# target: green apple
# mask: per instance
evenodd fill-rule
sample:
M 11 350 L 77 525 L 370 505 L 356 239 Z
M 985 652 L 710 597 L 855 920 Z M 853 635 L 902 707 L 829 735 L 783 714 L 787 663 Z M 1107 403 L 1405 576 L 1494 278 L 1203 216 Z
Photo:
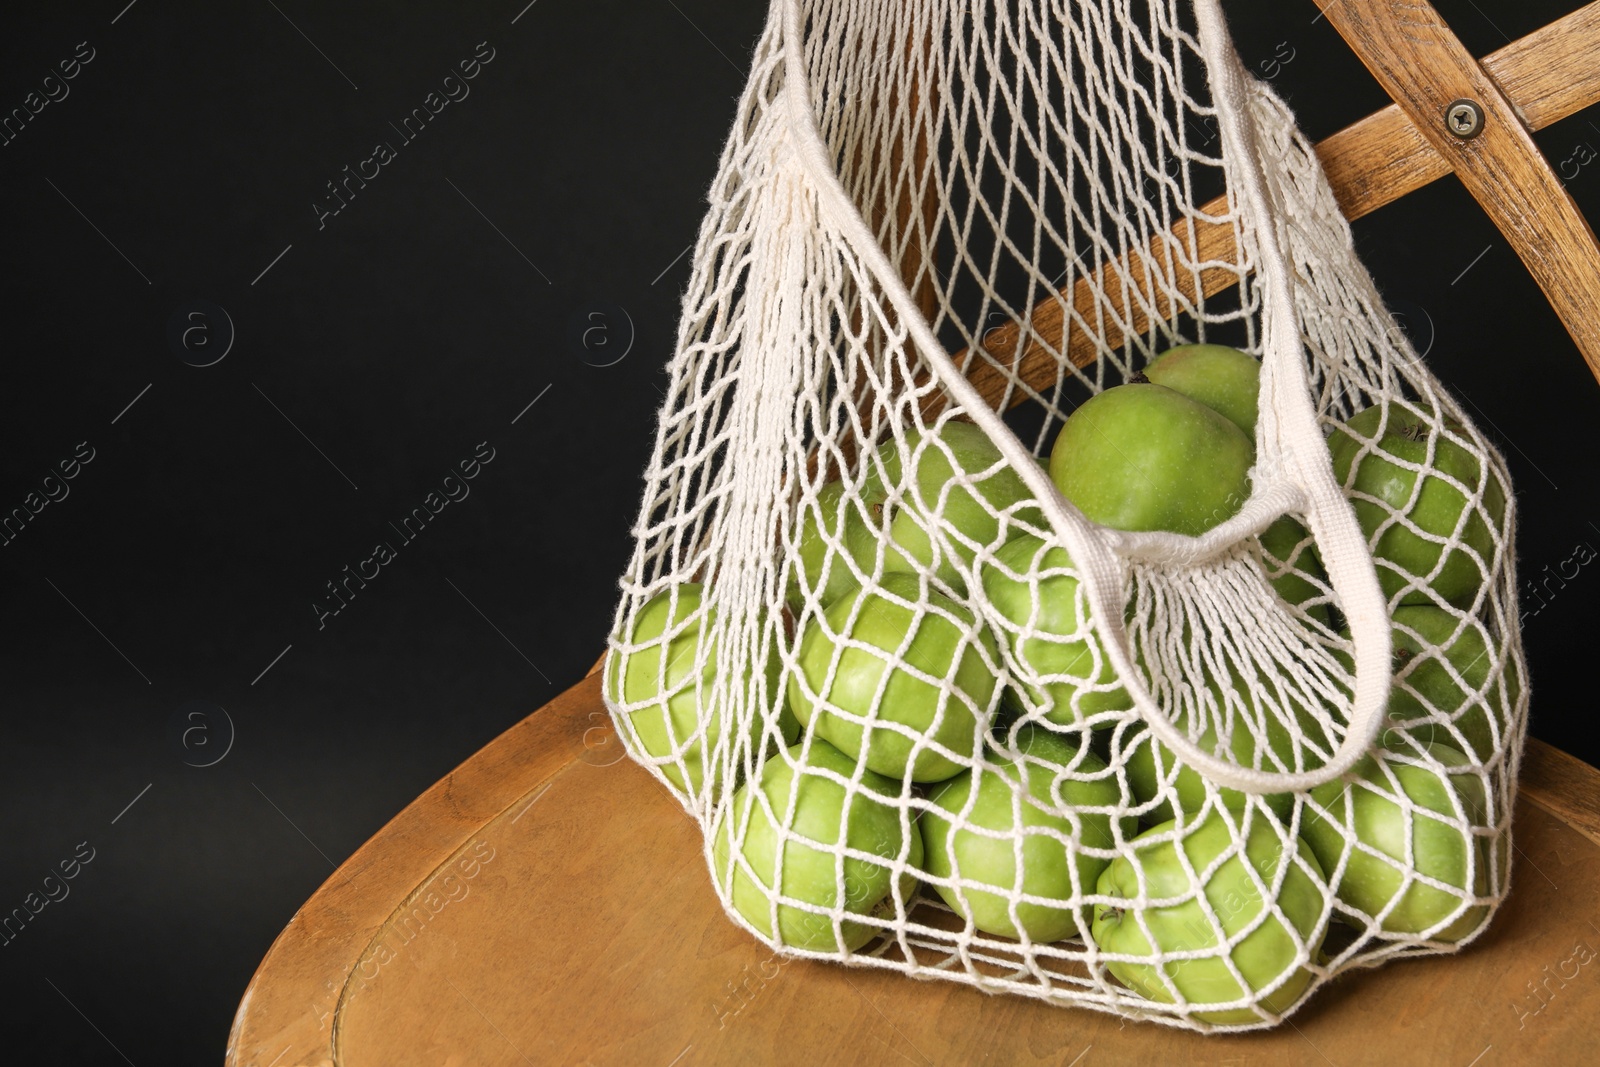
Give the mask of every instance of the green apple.
M 1430 940 L 1455 943 L 1477 929 L 1487 915 L 1486 906 L 1468 906 L 1469 898 L 1486 893 L 1488 852 L 1484 839 L 1425 813 L 1433 812 L 1456 820 L 1458 804 L 1470 826 L 1478 824 L 1488 813 L 1483 781 L 1474 773 L 1458 774 L 1383 758 L 1383 768 L 1369 753 L 1351 770 L 1357 781 L 1333 781 L 1313 790 L 1302 824 L 1302 834 L 1329 876 L 1339 878 L 1334 892 L 1340 901 L 1371 918 L 1393 905 L 1380 924 L 1384 931 L 1415 935 L 1447 923 Z M 1425 743 L 1430 759 L 1446 769 L 1466 766 L 1471 762 L 1457 749 L 1438 743 Z M 1454 893 L 1408 878 L 1405 858 L 1409 848 L 1415 872 L 1455 888 Z M 1475 856 L 1475 877 L 1468 887 L 1469 856 Z M 1342 876 L 1336 873 L 1347 849 L 1351 855 Z M 1389 750 L 1415 756 L 1410 747 Z
M 1237 425 L 1253 443 L 1258 415 L 1260 361 L 1242 351 L 1223 345 L 1197 344 L 1168 349 L 1142 372 L 1150 382 L 1165 386 L 1215 410 Z M 1304 608 L 1312 618 L 1326 626 L 1330 624 L 1326 577 L 1315 545 L 1304 525 L 1284 515 L 1258 536 L 1271 585 L 1287 603 Z M 1322 597 L 1324 603 L 1306 605 Z
M 1145 823 L 1162 823 L 1178 817 L 1188 821 L 1200 816 L 1207 799 L 1206 782 L 1197 771 L 1180 760 L 1152 734 L 1146 740 L 1129 739 L 1133 747 L 1126 764 L 1130 787 L 1140 807 L 1159 800 L 1143 817 Z M 1241 766 L 1254 766 L 1256 743 L 1254 735 L 1240 724 L 1232 732 L 1228 747 L 1232 759 Z M 1266 720 L 1270 747 L 1286 768 L 1293 769 L 1293 750 L 1289 734 L 1279 722 L 1269 716 Z M 1265 794 L 1259 798 L 1278 819 L 1286 821 L 1293 806 L 1293 793 Z M 1251 796 L 1233 788 L 1217 788 L 1218 799 L 1224 807 L 1241 812 L 1250 802 Z M 1197 742 L 1205 750 L 1221 757 L 1222 751 L 1213 726 L 1208 725 Z M 1262 763 L 1263 769 L 1281 770 L 1268 759 Z M 1178 805 L 1175 813 L 1172 801 L 1175 796 Z
M 1252 1007 L 1207 1008 L 1258 995 L 1261 1008 L 1280 1015 L 1296 1003 L 1312 979 L 1305 960 L 1316 958 L 1323 939 L 1324 888 L 1320 866 L 1304 843 L 1292 837 L 1296 852 L 1290 853 L 1272 822 L 1253 812 L 1243 832 L 1215 809 L 1207 818 L 1180 831 L 1177 822 L 1162 823 L 1134 840 L 1129 853 L 1114 860 L 1099 879 L 1099 893 L 1129 901 L 1186 898 L 1169 905 L 1097 904 L 1091 934 L 1099 949 L 1133 958 L 1105 961 L 1106 968 L 1125 985 L 1150 1000 L 1173 1004 L 1181 993 L 1195 1020 L 1222 1025 L 1255 1024 L 1262 1019 Z M 1197 886 L 1185 868 L 1173 838 L 1180 834 L 1184 857 L 1205 882 Z M 1207 951 L 1211 954 L 1162 962 L 1152 958 L 1167 953 Z M 1215 926 L 1198 898 L 1202 891 L 1218 921 Z M 1282 883 L 1274 902 L 1265 899 L 1282 871 Z M 1227 964 L 1229 958 L 1247 983 L 1242 988 Z M 1273 903 L 1277 909 L 1241 937 Z
M 1156 802 L 1143 819 L 1148 824 L 1180 818 L 1188 822 L 1200 817 L 1207 795 L 1207 784 L 1198 771 L 1184 763 L 1151 734 L 1140 728 L 1129 733 L 1122 749 L 1128 753 L 1126 765 L 1132 793 L 1141 806 Z M 1234 723 L 1225 752 L 1239 766 L 1257 767 L 1257 736 L 1241 721 L 1247 709 L 1260 714 L 1270 750 L 1260 757 L 1259 768 L 1276 772 L 1296 771 L 1295 741 L 1276 713 L 1259 707 L 1237 668 L 1229 667 Z M 1226 755 L 1215 725 L 1215 717 L 1224 713 L 1230 697 L 1208 670 L 1202 680 L 1198 700 L 1211 711 L 1196 743 L 1216 757 Z M 1288 699 L 1303 737 L 1325 753 L 1336 747 L 1317 720 L 1280 686 L 1268 685 L 1279 705 Z M 1287 821 L 1294 802 L 1293 793 L 1260 795 L 1259 800 L 1280 820 Z M 1251 803 L 1251 795 L 1229 787 L 1215 790 L 1223 807 L 1239 812 Z M 1303 766 L 1316 766 L 1316 752 L 1308 748 L 1301 755 Z M 1186 731 L 1188 711 L 1179 709 L 1174 722 Z M 1180 683 L 1186 687 L 1194 684 L 1187 679 Z
M 814 505 L 802 504 L 799 520 L 799 535 L 787 585 L 787 599 L 798 612 L 808 598 L 814 596 L 820 606 L 825 606 L 860 585 L 848 559 L 854 559 L 858 567 L 871 573 L 871 548 L 865 541 L 872 536 L 862 509 L 867 506 L 847 497 L 844 484 L 836 480 L 827 483 L 818 491 Z
M 903 856 L 907 867 L 921 867 L 923 848 L 919 831 L 903 819 L 902 808 L 885 799 L 899 796 L 900 784 L 865 770 L 858 787 L 848 788 L 821 772 L 830 771 L 848 781 L 855 775 L 856 762 L 818 738 L 811 738 L 809 745 L 796 745 L 771 757 L 762 767 L 756 784 L 771 808 L 771 815 L 752 793 L 752 782 L 743 783 L 720 820 L 713 839 L 714 871 L 720 885 L 728 887 L 734 908 L 763 935 L 790 947 L 818 951 L 856 950 L 879 934 L 881 927 L 841 918 L 845 915 L 895 916 L 897 894 L 904 907 L 916 886 L 912 873 L 904 872 L 896 895 L 891 864 Z M 843 827 L 844 847 L 881 858 L 884 862 L 835 854 Z M 773 820 L 784 818 L 793 796 L 794 810 L 787 836 Z M 777 907 L 777 933 L 772 928 L 772 900 L 780 897 Z M 828 914 L 809 911 L 801 904 L 829 910 Z M 735 840 L 741 862 L 733 862 Z M 777 874 L 781 841 L 782 875 Z
M 1088 618 L 1086 601 L 1080 605 L 1080 584 L 1067 552 L 1031 535 L 1021 535 L 1009 541 L 979 568 L 985 598 L 1007 622 L 1002 634 L 1013 654 L 1041 678 L 1043 688 L 1020 682 L 1027 703 L 1053 723 L 1067 724 L 1105 712 L 1131 709 L 1132 699 L 1120 683 Z
M 1016 893 L 1062 901 L 1095 893 L 1098 878 L 1110 861 L 1079 850 L 1076 843 L 1107 850 L 1116 848 L 1109 811 L 1121 805 L 1121 789 L 1103 761 L 1043 728 L 1026 726 L 1018 730 L 1017 747 L 1026 756 L 1019 762 L 1004 757 L 936 785 L 927 797 L 932 807 L 921 817 L 925 872 L 939 879 L 960 878 L 961 885 L 930 883 L 947 904 L 984 933 L 1047 943 L 1088 932 L 1078 924 L 1078 908 L 1018 901 L 1013 914 L 1009 895 Z
M 1495 534 L 1505 519 L 1506 491 L 1497 474 L 1440 430 L 1437 424 L 1408 404 L 1396 402 L 1386 407 L 1367 408 L 1342 425 L 1336 424 L 1329 443 L 1335 474 L 1352 496 L 1352 504 L 1365 535 L 1371 540 L 1381 586 L 1389 598 L 1405 589 L 1401 603 L 1432 603 L 1433 595 L 1452 604 L 1468 606 L 1474 602 L 1494 561 Z M 1469 494 L 1483 485 L 1482 506 L 1469 508 Z M 1454 536 L 1460 541 L 1445 558 L 1443 540 Z M 1460 425 L 1448 419 L 1446 429 L 1460 431 Z M 1445 478 L 1449 477 L 1467 488 L 1467 494 Z
M 968 608 L 929 588 L 925 594 L 919 577 L 899 573 L 885 575 L 880 583 L 846 594 L 808 622 L 799 645 L 798 670 L 789 673 L 788 696 L 795 715 L 815 733 L 881 775 L 925 783 L 947 780 L 968 765 L 982 742 L 997 681 L 998 650 L 993 637 Z
M 1263 554 L 1262 561 L 1270 583 L 1283 600 L 1302 609 L 1325 627 L 1331 623 L 1327 577 L 1314 542 L 1308 530 L 1295 519 L 1284 515 L 1263 531 L 1258 538 Z
M 1233 423 L 1215 411 L 1171 389 L 1151 383 L 1132 383 L 1105 390 L 1084 403 L 1068 418 L 1053 447 L 1050 469 L 1053 482 L 1090 520 L 1114 528 L 1133 531 L 1164 530 L 1197 536 L 1236 514 L 1250 494 L 1249 472 L 1254 456 L 1253 442 Z
M 911 573 L 930 570 L 949 587 L 964 592 L 963 568 L 972 562 L 978 548 L 996 545 L 1016 529 L 1012 524 L 1019 519 L 1042 527 L 1043 517 L 1021 477 L 1006 463 L 998 448 L 975 424 L 953 420 L 945 422 L 933 435 L 914 430 L 907 432 L 903 454 L 909 456 L 914 477 L 905 478 L 900 444 L 892 439 L 878 450 L 882 474 L 875 468 L 867 479 L 864 496 L 884 500 L 890 495 L 885 488 L 899 486 L 903 491 L 896 504 L 887 504 L 889 544 L 885 546 L 885 569 Z M 939 566 L 934 568 L 933 528 L 942 532 Z M 956 479 L 976 479 L 968 488 Z
M 632 634 L 625 643 L 641 646 L 627 655 L 613 653 L 607 657 L 605 685 L 608 699 L 619 709 L 622 739 L 631 749 L 653 759 L 677 758 L 657 766 L 677 790 L 698 795 L 703 782 L 705 752 L 715 753 L 724 729 L 721 712 L 707 717 L 702 731 L 701 698 L 708 697 L 715 677 L 716 646 L 708 647 L 702 664 L 699 654 L 700 641 L 710 622 L 709 610 L 701 611 L 703 589 L 699 583 L 683 583 L 650 599 L 635 615 Z M 798 735 L 798 724 L 785 708 L 779 718 L 785 744 Z M 767 664 L 767 693 L 778 696 L 778 659 L 774 656 Z M 751 750 L 759 750 L 763 719 L 753 715 L 749 734 Z
M 1170 388 L 1222 414 L 1240 428 L 1253 444 L 1258 413 L 1260 361 L 1240 350 L 1221 345 L 1197 344 L 1168 349 L 1142 372 L 1150 382 Z M 1328 626 L 1330 618 L 1327 602 L 1306 606 L 1311 601 L 1327 597 L 1327 579 L 1314 543 L 1304 525 L 1284 515 L 1258 536 L 1271 584 L 1286 602 L 1304 608 L 1316 621 Z
M 1222 414 L 1240 428 L 1253 443 L 1258 413 L 1260 364 L 1257 359 L 1235 348 L 1213 344 L 1191 344 L 1170 349 L 1147 366 L 1143 372 L 1150 382 L 1172 389 Z
M 1503 741 L 1509 729 L 1506 695 L 1515 700 L 1516 686 L 1512 675 L 1503 695 L 1499 686 L 1490 684 L 1491 655 L 1489 635 L 1473 615 L 1459 619 L 1449 611 L 1431 606 L 1402 606 L 1391 613 L 1396 681 L 1386 709 L 1393 725 L 1425 741 L 1438 741 L 1457 748 L 1463 744 L 1443 722 L 1413 722 L 1435 716 L 1450 717 L 1467 744 L 1467 752 L 1483 762 L 1494 754 L 1496 733 Z

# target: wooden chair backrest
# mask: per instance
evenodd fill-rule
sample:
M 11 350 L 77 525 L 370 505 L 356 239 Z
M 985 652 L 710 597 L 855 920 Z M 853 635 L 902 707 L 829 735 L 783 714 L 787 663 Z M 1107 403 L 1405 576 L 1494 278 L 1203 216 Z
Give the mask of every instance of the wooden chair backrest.
M 1473 60 L 1426 0 L 1316 0 L 1326 16 L 1397 102 L 1318 142 L 1316 150 L 1347 219 L 1356 219 L 1454 171 L 1517 251 L 1559 315 L 1596 377 L 1600 379 L 1600 244 L 1530 135 L 1600 100 L 1600 0 L 1591 3 L 1480 60 Z M 1036 304 L 1029 314 L 1033 340 L 1018 354 L 1019 323 L 1004 324 L 985 334 L 981 344 L 991 360 L 971 360 L 970 376 L 986 399 L 998 406 L 1007 394 L 1007 366 L 1036 389 L 1050 391 L 1067 318 L 1062 306 L 1073 306 L 1088 321 L 1126 321 L 1137 334 L 1150 326 L 1142 307 L 1163 304 L 1140 280 L 1147 276 L 1137 261 L 1142 254 L 1159 263 L 1160 249 L 1100 265 L 1101 278 L 1114 278 L 1143 295 L 1115 316 L 1095 313 L 1095 302 L 1119 291 L 1119 285 L 1081 281 Z M 1200 259 L 1233 260 L 1233 234 L 1227 226 L 1202 224 L 1192 236 Z M 1445 130 L 1447 107 L 1461 98 L 1475 102 L 1484 114 L 1481 132 L 1465 140 Z M 1073 331 L 1066 339 L 1066 354 L 1081 367 L 1097 358 L 1096 340 Z M 1234 273 L 1217 269 L 1200 277 L 1206 297 L 1237 281 Z M 1185 247 L 1190 234 L 1174 232 L 1154 244 Z M 1220 200 L 1206 206 L 1206 213 L 1222 215 L 1226 205 Z M 1012 389 L 1013 403 L 1026 396 Z M 1104 338 L 1114 348 L 1120 336 Z

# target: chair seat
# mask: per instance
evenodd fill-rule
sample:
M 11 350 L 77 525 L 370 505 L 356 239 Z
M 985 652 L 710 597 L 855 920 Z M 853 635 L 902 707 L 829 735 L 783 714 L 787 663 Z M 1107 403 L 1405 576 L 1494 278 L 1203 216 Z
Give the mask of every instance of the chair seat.
M 1401 961 L 1332 982 L 1286 1024 L 1271 1032 L 1214 1037 L 883 971 L 779 958 L 724 916 L 709 880 L 698 829 L 660 785 L 624 755 L 606 716 L 596 673 L 512 728 L 430 789 L 345 862 L 293 919 L 263 961 L 238 1010 L 227 1063 L 241 1067 L 450 1065 L 783 1063 L 1044 1064 L 1155 1062 L 1208 1064 L 1377 1063 L 1401 1056 L 1406 1064 L 1587 1063 L 1600 1006 L 1600 930 L 1589 917 L 1600 883 L 1600 772 L 1533 740 L 1522 765 L 1512 895 L 1485 935 L 1458 955 Z

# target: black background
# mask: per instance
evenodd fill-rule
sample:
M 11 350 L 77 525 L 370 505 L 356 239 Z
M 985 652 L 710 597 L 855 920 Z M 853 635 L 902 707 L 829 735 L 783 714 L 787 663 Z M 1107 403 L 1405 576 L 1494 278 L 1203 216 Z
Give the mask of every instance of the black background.
M 8 113 L 86 41 L 95 58 L 0 151 L 7 267 L 0 421 L 0 510 L 19 506 L 84 441 L 95 456 L 0 552 L 3 580 L 0 913 L 9 913 L 85 840 L 95 859 L 0 952 L 9 1063 L 218 1063 L 237 1001 L 274 936 L 337 864 L 434 780 L 586 672 L 609 625 L 696 230 L 764 8 L 753 0 L 502 0 L 454 4 L 246 0 L 238 4 L 99 1 L 7 10 L 0 46 L 0 112 Z M 1506 450 L 1519 496 L 1521 573 L 1526 584 L 1600 538 L 1591 446 L 1600 390 L 1509 245 L 1451 177 L 1355 224 L 1360 251 L 1431 365 Z M 1241 56 L 1289 97 L 1309 135 L 1320 138 L 1388 101 L 1309 0 L 1229 0 Z M 1525 620 L 1537 735 L 1593 762 L 1590 607 L 1600 579 L 1584 570 Z M 345 566 L 354 566 L 484 441 L 495 456 L 443 512 L 335 616 L 312 608 Z M 317 219 L 326 184 L 363 159 L 483 41 L 494 53 L 477 78 L 335 216 Z M 1468 48 L 1481 55 L 1563 14 L 1576 0 L 1438 3 Z M 1537 137 L 1588 216 L 1600 215 L 1599 112 L 1591 108 Z M 223 307 L 236 335 L 223 360 L 190 366 L 225 342 L 220 318 L 185 319 L 197 299 Z M 185 347 L 168 342 L 173 317 L 202 326 Z

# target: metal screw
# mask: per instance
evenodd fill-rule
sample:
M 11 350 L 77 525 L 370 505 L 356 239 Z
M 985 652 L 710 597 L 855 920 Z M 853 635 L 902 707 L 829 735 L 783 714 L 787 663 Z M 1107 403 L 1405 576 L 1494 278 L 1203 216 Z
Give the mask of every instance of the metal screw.
M 1458 99 L 1448 105 L 1445 116 L 1445 126 L 1452 135 L 1464 140 L 1472 139 L 1482 131 L 1484 119 L 1483 111 L 1476 102 L 1468 99 Z

